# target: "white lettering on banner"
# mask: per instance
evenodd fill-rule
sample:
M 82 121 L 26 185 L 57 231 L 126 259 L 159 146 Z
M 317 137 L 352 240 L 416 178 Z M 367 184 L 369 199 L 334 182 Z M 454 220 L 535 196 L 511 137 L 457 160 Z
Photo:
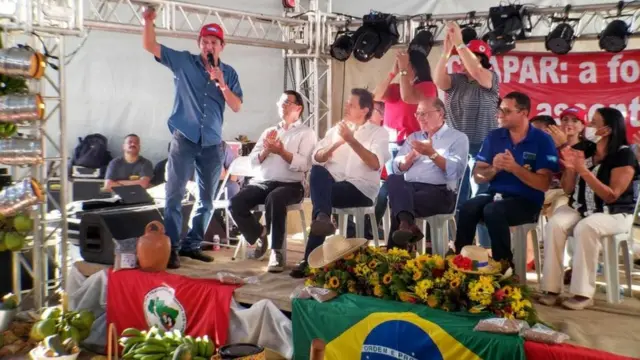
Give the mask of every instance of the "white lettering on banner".
M 582 62 L 578 66 L 581 71 L 578 78 L 580 83 L 585 84 L 593 83 L 593 84 L 597 83 L 597 65 L 593 62 Z
M 364 353 L 383 354 L 389 357 L 394 359 L 405 360 L 418 360 L 414 356 L 408 354 L 403 353 L 394 349 L 382 346 L 372 345 L 364 345 L 361 352 Z
M 640 127 L 640 96 L 633 98 L 629 104 L 611 104 L 607 106 L 618 109 L 626 118 L 627 116 L 630 120 L 629 124 L 633 127 Z M 559 103 L 555 104 L 545 103 L 539 103 L 536 108 L 539 115 L 549 115 L 557 118 L 563 111 L 569 107 L 569 104 Z M 575 104 L 575 106 L 583 109 L 588 110 L 588 117 L 590 120 L 597 109 L 606 106 L 603 104 L 593 104 L 588 107 L 583 104 Z
M 502 65 L 503 73 L 502 82 L 507 83 L 511 82 L 511 75 L 517 73 L 519 70 L 519 62 L 517 57 L 513 56 L 504 56 L 503 59 L 503 67 Z
M 536 84 L 539 82 L 537 72 L 532 57 L 525 57 L 522 63 L 522 68 L 520 74 L 519 83 L 525 83 L 530 82 Z
M 617 83 L 619 78 L 626 83 L 634 83 L 640 79 L 640 66 L 636 60 L 632 59 L 621 61 L 624 55 L 622 54 L 618 54 L 613 56 L 607 64 L 609 71 L 609 78 L 611 83 Z
M 541 57 L 540 62 L 540 83 L 547 84 L 547 76 L 549 76 L 551 83 L 556 84 L 560 83 L 556 71 L 555 71 L 558 65 L 558 59 L 555 57 Z

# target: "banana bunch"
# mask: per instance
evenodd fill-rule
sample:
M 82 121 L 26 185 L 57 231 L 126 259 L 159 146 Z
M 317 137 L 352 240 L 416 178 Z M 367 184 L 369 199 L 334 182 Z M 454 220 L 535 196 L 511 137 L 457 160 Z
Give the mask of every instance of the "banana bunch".
M 0 122 L 0 138 L 9 138 L 16 134 L 18 129 L 15 123 L 4 122 Z
M 198 360 L 208 360 L 215 352 L 215 344 L 206 336 L 194 338 L 190 336 L 184 336 L 180 331 L 176 330 L 166 332 L 154 326 L 147 331 L 143 331 L 133 328 L 129 328 L 123 331 L 122 336 L 119 341 L 123 348 L 123 359 L 148 360 L 181 360 L 185 359 Z

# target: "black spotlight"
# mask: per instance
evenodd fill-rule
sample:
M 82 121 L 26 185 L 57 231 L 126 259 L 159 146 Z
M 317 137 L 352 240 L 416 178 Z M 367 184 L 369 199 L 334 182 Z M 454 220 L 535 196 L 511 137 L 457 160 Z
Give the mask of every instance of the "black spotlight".
M 350 31 L 341 31 L 337 33 L 334 41 L 330 48 L 330 55 L 335 59 L 339 61 L 346 61 L 351 55 L 353 51 L 354 47 L 354 33 Z
M 482 39 L 484 41 L 488 44 L 492 51 L 492 55 L 497 55 L 504 54 L 516 48 L 516 42 L 514 37 L 510 35 L 504 34 L 498 34 L 495 30 L 484 35 Z
M 395 16 L 388 14 L 373 12 L 363 17 L 363 25 L 354 33 L 355 42 L 353 54 L 356 59 L 362 62 L 367 62 L 374 58 L 380 58 L 394 45 L 398 43 L 399 37 Z
M 472 26 L 468 25 L 469 26 L 464 26 L 461 30 L 462 37 L 463 41 L 464 44 L 468 44 L 471 40 L 476 40 L 478 36 L 476 31 Z
M 575 33 L 573 26 L 567 23 L 560 23 L 545 37 L 545 43 L 546 49 L 557 55 L 562 55 L 566 54 L 570 52 L 573 46 L 574 42 L 576 38 Z
M 599 35 L 599 45 L 601 49 L 608 52 L 617 53 L 622 51 L 626 48 L 630 34 L 629 30 L 629 26 L 625 21 L 617 19 L 608 24 L 604 30 Z

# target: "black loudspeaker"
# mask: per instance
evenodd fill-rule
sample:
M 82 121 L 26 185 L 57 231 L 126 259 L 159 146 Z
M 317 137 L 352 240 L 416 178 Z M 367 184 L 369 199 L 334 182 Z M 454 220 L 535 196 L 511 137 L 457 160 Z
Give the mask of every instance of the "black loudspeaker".
M 144 234 L 145 226 L 152 221 L 163 221 L 164 208 L 156 206 L 143 206 L 134 208 L 118 209 L 112 209 L 101 211 L 89 212 L 82 215 L 80 223 L 80 254 L 85 261 L 108 265 L 114 265 L 114 242 L 139 237 Z M 182 210 L 183 220 L 183 235 L 186 234 L 190 214 L 193 206 L 193 202 L 183 204 Z

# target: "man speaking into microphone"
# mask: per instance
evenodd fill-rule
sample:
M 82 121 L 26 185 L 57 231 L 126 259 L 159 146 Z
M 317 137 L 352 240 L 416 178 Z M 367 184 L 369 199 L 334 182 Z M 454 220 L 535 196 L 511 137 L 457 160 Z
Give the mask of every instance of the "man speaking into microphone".
M 214 259 L 203 253 L 201 247 L 203 236 L 212 214 L 214 197 L 220 174 L 223 157 L 222 136 L 222 127 L 225 104 L 235 112 L 239 112 L 242 104 L 242 91 L 236 71 L 230 65 L 220 62 L 219 57 L 225 46 L 223 29 L 217 24 L 207 24 L 201 28 L 198 39 L 200 54 L 196 55 L 186 51 L 180 51 L 158 44 L 154 27 L 155 13 L 154 8 L 147 8 L 143 15 L 145 21 L 143 33 L 143 48 L 153 54 L 156 60 L 170 69 L 174 75 L 175 92 L 174 107 L 168 121 L 168 125 L 172 135 L 166 171 L 167 176 L 164 221 L 166 234 L 170 237 L 173 250 L 167 267 L 175 269 L 180 267 L 179 255 L 210 263 Z M 191 179 L 194 172 L 198 190 L 195 208 L 191 214 L 190 227 L 185 239 L 181 240 L 182 219 L 181 202 L 185 194 L 187 181 Z

